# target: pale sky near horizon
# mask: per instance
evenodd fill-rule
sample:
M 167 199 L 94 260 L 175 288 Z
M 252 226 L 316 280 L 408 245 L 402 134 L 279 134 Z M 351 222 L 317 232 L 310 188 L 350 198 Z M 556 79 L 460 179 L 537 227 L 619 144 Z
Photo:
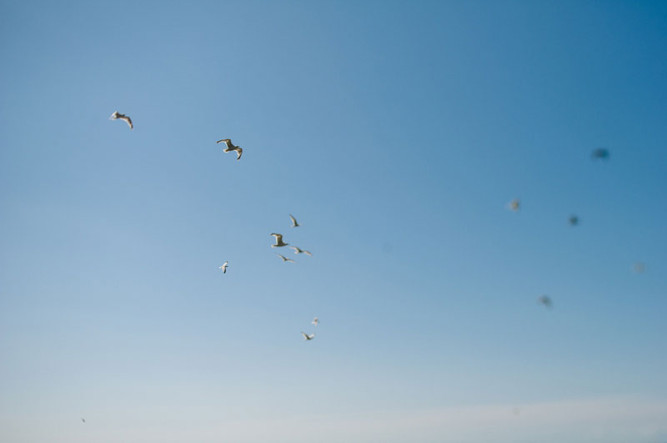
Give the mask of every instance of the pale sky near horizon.
M 667 443 L 667 123 L 667 3 L 656 1 L 440 1 L 56 2 L 1 2 L 0 9 L 0 442 L 302 442 L 484 442 L 610 442 Z M 283 233 L 285 242 L 314 252 L 312 258 L 272 247 L 271 232 Z M 245 149 L 241 161 L 215 142 L 226 137 Z M 116 110 L 132 117 L 136 128 L 108 118 Z M 611 153 L 609 160 L 593 160 L 590 152 L 603 146 Z M 540 295 L 553 299 L 552 310 L 536 303 Z M 514 197 L 522 202 L 518 213 L 506 208 Z M 302 226 L 291 229 L 289 215 L 294 214 Z M 277 252 L 297 260 L 283 264 Z M 300 331 L 317 334 L 307 343 Z M 567 224 L 574 213 L 580 225 Z

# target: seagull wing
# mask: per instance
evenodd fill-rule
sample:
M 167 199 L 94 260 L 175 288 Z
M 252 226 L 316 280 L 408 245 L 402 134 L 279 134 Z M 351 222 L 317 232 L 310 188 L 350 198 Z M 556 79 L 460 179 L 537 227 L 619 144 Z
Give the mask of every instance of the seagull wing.
M 221 142 L 226 144 L 228 148 L 231 148 L 233 146 L 230 139 L 223 139 L 219 140 L 215 143 L 221 143 Z
M 283 236 L 282 234 L 274 233 L 272 233 L 271 236 L 274 236 L 276 240 L 277 245 L 278 244 L 282 242 Z
M 130 129 L 133 129 L 133 124 L 131 118 L 127 116 L 120 116 L 119 118 L 123 120 L 129 125 Z
M 237 160 L 241 160 L 240 159 L 242 155 L 243 149 L 239 147 L 238 146 L 235 150 L 237 151 Z
M 299 225 L 297 221 L 294 216 L 290 214 L 289 216 L 292 222 L 292 227 L 298 227 Z

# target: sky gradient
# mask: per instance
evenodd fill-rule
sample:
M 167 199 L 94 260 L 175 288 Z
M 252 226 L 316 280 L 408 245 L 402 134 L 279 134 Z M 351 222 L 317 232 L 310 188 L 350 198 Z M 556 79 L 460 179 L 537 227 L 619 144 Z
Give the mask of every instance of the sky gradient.
M 0 362 L 0 440 L 11 442 L 302 442 L 410 442 L 532 442 L 667 442 L 667 192 L 667 3 L 646 1 L 495 2 L 313 1 L 263 2 L 0 2 Z M 311 258 L 272 248 L 272 232 L 284 233 L 286 242 L 314 252 Z M 240 161 L 214 142 L 227 137 L 245 150 Z M 131 116 L 136 128 L 108 118 L 116 110 Z M 591 159 L 591 151 L 604 146 L 611 153 L 609 161 Z M 554 301 L 553 310 L 536 303 L 544 293 Z M 506 209 L 513 198 L 522 200 L 519 212 Z M 305 343 L 300 331 L 316 332 L 316 339 Z M 572 213 L 581 219 L 578 227 L 567 224 Z M 643 274 L 632 271 L 636 262 L 646 263 Z M 290 229 L 289 213 L 302 225 Z M 277 252 L 297 260 L 283 264 Z M 227 274 L 216 268 L 229 260 Z

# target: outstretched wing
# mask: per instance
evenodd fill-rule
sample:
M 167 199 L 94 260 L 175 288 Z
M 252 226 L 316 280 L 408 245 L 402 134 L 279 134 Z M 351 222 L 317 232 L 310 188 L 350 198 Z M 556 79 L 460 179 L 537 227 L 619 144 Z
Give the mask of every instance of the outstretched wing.
M 229 139 L 222 139 L 220 140 L 219 140 L 215 143 L 221 143 L 221 142 L 226 144 L 228 148 L 230 148 L 232 147 L 231 140 Z
M 122 115 L 124 116 L 122 116 L 117 117 L 122 120 L 123 120 L 129 125 L 130 129 L 133 129 L 133 125 L 132 121 L 130 117 Z
M 272 233 L 271 236 L 274 236 L 276 240 L 276 243 L 281 243 L 282 241 L 283 235 L 281 234 L 276 233 Z

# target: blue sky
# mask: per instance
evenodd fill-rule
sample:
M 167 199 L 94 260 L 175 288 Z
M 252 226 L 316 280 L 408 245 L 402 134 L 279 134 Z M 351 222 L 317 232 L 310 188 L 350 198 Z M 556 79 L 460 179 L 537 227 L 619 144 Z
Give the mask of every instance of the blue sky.
M 396 2 L 73 2 L 0 2 L 1 74 L 0 126 L 0 440 L 16 442 L 190 441 L 205 442 L 319 441 L 487 441 L 491 432 L 500 441 L 663 442 L 667 437 L 667 360 L 665 350 L 667 299 L 667 150 L 667 5 L 663 2 Z M 286 242 L 313 251 L 313 257 L 293 256 L 297 263 L 282 263 L 271 246 L 271 232 L 283 232 Z M 245 150 L 240 162 L 214 142 L 227 137 Z M 108 118 L 115 109 L 132 117 L 136 129 Z M 610 161 L 592 161 L 592 149 L 609 148 Z M 553 298 L 551 311 L 535 303 L 542 293 Z M 522 201 L 518 214 L 505 208 L 514 197 Z M 316 340 L 305 342 L 299 332 L 316 332 Z M 567 225 L 571 213 L 580 216 L 580 226 Z M 632 272 L 636 261 L 646 263 L 645 273 Z M 290 212 L 302 226 L 290 229 Z M 226 275 L 216 268 L 229 260 Z

